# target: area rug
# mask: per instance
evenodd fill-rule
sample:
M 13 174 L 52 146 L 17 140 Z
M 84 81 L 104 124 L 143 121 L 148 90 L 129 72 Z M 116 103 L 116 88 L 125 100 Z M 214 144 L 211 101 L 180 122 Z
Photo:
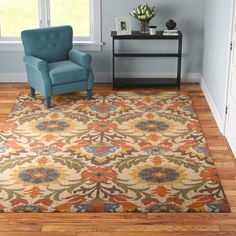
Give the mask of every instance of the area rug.
M 0 212 L 146 212 L 229 212 L 230 209 L 221 186 L 219 178 L 198 121 L 197 116 L 193 109 L 190 96 L 186 92 L 144 91 L 122 91 L 118 92 L 108 91 L 100 92 L 94 95 L 94 100 L 86 101 L 84 94 L 79 94 L 57 97 L 53 100 L 54 107 L 47 110 L 44 105 L 45 99 L 37 95 L 35 99 L 23 94 L 18 97 L 16 104 L 7 121 L 1 130 L 0 141 Z

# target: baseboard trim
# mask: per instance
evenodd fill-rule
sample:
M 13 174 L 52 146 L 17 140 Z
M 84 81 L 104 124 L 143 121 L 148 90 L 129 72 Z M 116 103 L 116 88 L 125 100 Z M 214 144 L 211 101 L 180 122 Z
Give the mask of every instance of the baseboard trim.
M 167 78 L 176 77 L 176 74 L 172 73 L 158 73 L 160 74 L 154 73 L 141 73 L 137 74 L 133 73 L 128 73 L 124 74 L 117 74 L 117 77 L 122 78 L 146 78 L 156 78 L 158 77 L 163 78 Z M 201 74 L 199 73 L 188 73 L 182 77 L 182 82 L 199 83 L 201 80 Z M 96 73 L 95 74 L 95 82 L 100 83 L 112 82 L 112 77 L 111 73 L 107 73 L 100 72 Z
M 1 83 L 27 82 L 27 78 L 25 73 L 0 73 L 0 83 L 3 82 Z M 170 73 L 159 74 L 149 73 L 136 74 L 134 73 L 128 73 L 126 74 L 121 74 L 117 75 L 120 77 L 139 78 L 147 77 L 148 78 L 153 78 L 160 77 L 165 78 L 176 77 L 176 74 Z M 98 83 L 105 83 L 112 82 L 112 74 L 108 72 L 95 72 L 95 82 Z M 199 73 L 189 73 L 185 75 L 183 75 L 182 82 L 189 82 L 196 83 L 201 81 L 201 74 Z
M 27 82 L 27 78 L 26 73 L 0 73 L 0 82 L 3 83 L 14 83 Z
M 226 138 L 228 142 L 235 157 L 236 159 L 236 145 L 235 138 L 229 130 L 226 130 Z
M 205 97 L 207 101 L 212 113 L 214 117 L 216 122 L 219 129 L 222 134 L 224 133 L 224 124 L 223 119 L 222 119 L 215 103 L 212 97 L 204 80 L 204 78 L 202 78 L 200 84 L 201 87 Z

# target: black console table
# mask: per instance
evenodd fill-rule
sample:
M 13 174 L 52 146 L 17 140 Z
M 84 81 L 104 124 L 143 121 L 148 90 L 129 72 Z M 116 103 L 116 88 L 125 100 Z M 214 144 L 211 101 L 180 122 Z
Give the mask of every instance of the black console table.
M 138 31 L 132 31 L 132 35 L 117 35 L 117 31 L 111 31 L 112 43 L 112 71 L 113 85 L 113 89 L 119 87 L 144 87 L 150 86 L 148 87 L 159 86 L 177 86 L 180 90 L 181 82 L 181 74 L 182 52 L 182 41 L 183 35 L 179 30 L 177 35 L 163 35 L 163 31 L 158 31 L 156 35 L 143 34 Z M 177 58 L 178 62 L 177 71 L 177 78 L 122 78 L 116 77 L 115 68 L 115 58 L 120 58 L 124 57 L 148 57 Z M 178 53 L 115 53 L 115 40 L 178 40 Z

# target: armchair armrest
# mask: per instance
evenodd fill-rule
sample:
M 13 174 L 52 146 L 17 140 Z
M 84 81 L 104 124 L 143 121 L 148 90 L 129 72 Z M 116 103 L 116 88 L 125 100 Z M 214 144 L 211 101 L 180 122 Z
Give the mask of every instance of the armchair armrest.
M 90 55 L 76 50 L 74 49 L 73 49 L 69 51 L 69 59 L 74 62 L 78 64 L 87 68 L 87 69 L 91 69 L 90 66 L 92 59 Z
M 33 74 L 32 76 L 31 72 L 27 72 L 28 76 L 28 80 L 31 86 L 34 87 L 37 83 L 38 88 L 43 95 L 48 97 L 52 95 L 52 85 L 51 80 L 49 76 L 48 69 L 48 63 L 45 61 L 39 58 L 32 56 L 24 56 L 24 58 L 23 59 L 26 64 L 26 65 L 30 67 L 38 72 L 37 75 Z M 39 85 L 40 83 L 40 87 Z
M 46 69 L 47 67 L 47 62 L 43 60 L 33 56 L 24 56 L 24 58 L 23 59 L 26 64 L 36 69 L 41 71 L 42 70 Z

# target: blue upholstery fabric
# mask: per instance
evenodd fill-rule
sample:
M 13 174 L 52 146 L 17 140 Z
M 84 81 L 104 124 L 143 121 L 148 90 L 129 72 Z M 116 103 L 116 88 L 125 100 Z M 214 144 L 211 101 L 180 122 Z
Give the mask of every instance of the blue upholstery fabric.
M 67 61 L 58 62 L 50 63 L 48 65 L 49 75 L 51 79 L 53 85 L 65 84 L 66 83 L 76 82 L 87 79 L 87 69 L 71 61 L 67 60 Z
M 27 30 L 23 31 L 21 34 L 22 39 L 25 51 L 25 55 L 29 55 L 37 57 L 44 60 L 48 62 L 48 63 L 53 62 L 68 60 L 68 51 L 72 49 L 72 28 L 69 26 L 64 26 L 60 27 L 55 27 L 39 29 Z
M 38 70 L 43 70 L 43 68 L 47 66 L 47 62 L 38 58 L 31 56 L 27 56 L 29 57 L 24 57 L 24 62 L 32 67 L 33 67 Z
M 88 80 L 84 80 L 84 81 L 77 82 L 65 84 L 53 86 L 53 93 L 54 95 L 58 95 L 62 94 L 62 92 L 66 89 L 67 92 L 68 90 L 68 93 L 74 92 L 76 88 L 77 92 L 78 91 L 82 89 L 87 89 L 88 85 Z
M 94 76 L 91 67 L 91 56 L 85 53 L 72 49 L 73 32 L 71 26 L 61 26 L 59 27 L 53 27 L 40 29 L 36 29 L 23 31 L 21 35 L 25 53 L 24 60 L 26 67 L 28 81 L 31 88 L 31 95 L 34 96 L 34 91 L 37 90 L 46 97 L 48 107 L 50 106 L 51 96 L 73 92 L 85 89 L 88 91 L 88 98 L 91 98 L 92 91 L 94 84 Z
M 85 53 L 80 52 L 79 54 L 78 51 L 77 51 L 73 49 L 69 51 L 69 59 L 74 62 L 83 66 L 89 69 L 90 69 L 90 65 L 92 60 L 91 56 Z

